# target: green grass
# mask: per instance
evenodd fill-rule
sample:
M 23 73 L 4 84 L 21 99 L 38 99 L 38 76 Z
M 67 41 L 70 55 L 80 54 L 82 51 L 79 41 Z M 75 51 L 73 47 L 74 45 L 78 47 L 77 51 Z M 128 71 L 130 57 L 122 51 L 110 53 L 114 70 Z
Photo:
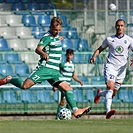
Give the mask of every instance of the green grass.
M 13 121 L 9 120 L 0 121 L 0 133 L 133 133 L 133 119 L 112 119 L 108 120 L 104 119 L 84 119 L 86 120 L 80 119 L 74 119 L 72 120 L 63 121 L 49 120 L 11 120 Z

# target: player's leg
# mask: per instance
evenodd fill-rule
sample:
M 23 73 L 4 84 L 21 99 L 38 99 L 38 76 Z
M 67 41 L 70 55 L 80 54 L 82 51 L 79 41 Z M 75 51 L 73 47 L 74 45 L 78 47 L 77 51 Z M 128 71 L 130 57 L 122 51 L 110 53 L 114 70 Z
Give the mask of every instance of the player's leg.
M 65 94 L 67 103 L 69 104 L 72 109 L 74 113 L 74 116 L 77 118 L 81 117 L 83 115 L 88 113 L 89 111 L 90 113 L 91 107 L 89 106 L 87 107 L 82 109 L 78 109 L 77 104 L 76 106 L 76 101 L 74 99 L 74 95 L 72 89 L 68 84 L 69 83 L 63 82 L 62 81 L 59 85 L 59 88 L 65 91 L 66 93 Z
M 61 109 L 63 109 L 66 105 L 65 93 L 63 92 L 61 92 L 61 96 L 60 103 L 59 103 L 57 108 L 56 119 L 59 120 L 59 118 L 58 113 L 59 113 Z

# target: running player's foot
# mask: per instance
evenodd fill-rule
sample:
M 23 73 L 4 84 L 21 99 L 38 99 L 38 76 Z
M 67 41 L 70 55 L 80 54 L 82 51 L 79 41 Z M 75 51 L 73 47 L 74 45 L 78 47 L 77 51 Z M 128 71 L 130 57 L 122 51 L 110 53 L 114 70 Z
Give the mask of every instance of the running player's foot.
M 117 112 L 115 111 L 117 110 L 113 109 L 109 111 L 106 115 L 106 119 L 110 119 L 112 115 L 113 115 Z
M 78 109 L 78 110 L 75 114 L 74 112 L 74 117 L 77 118 L 82 117 L 80 116 L 85 115 L 89 113 L 91 109 L 91 107 L 89 106 L 87 107 L 82 109 Z
M 6 84 L 7 84 L 7 79 L 11 79 L 13 77 L 9 75 L 8 76 L 4 77 L 6 78 L 0 79 L 0 86 Z
M 94 103 L 97 104 L 100 100 L 100 96 L 98 96 L 98 93 L 102 91 L 100 88 L 97 90 L 97 93 L 94 99 Z

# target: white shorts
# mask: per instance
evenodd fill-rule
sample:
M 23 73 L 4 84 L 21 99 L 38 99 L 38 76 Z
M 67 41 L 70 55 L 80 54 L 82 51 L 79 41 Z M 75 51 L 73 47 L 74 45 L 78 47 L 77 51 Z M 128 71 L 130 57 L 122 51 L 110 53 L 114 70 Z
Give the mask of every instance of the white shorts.
M 115 89 L 118 90 L 120 87 L 125 77 L 126 73 L 126 65 L 123 66 L 118 68 L 119 67 L 112 65 L 114 64 L 106 63 L 104 65 L 104 72 L 105 82 L 110 81 L 110 80 L 114 81 L 115 85 Z

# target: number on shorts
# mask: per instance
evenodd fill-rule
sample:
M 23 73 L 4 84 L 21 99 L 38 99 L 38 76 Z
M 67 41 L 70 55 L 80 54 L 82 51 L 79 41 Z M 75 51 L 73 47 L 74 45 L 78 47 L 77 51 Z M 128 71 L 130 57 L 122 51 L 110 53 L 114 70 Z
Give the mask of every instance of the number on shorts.
M 114 79 L 114 75 L 110 74 L 110 79 Z
M 37 81 L 40 77 L 37 75 L 35 75 L 32 79 L 35 81 Z

